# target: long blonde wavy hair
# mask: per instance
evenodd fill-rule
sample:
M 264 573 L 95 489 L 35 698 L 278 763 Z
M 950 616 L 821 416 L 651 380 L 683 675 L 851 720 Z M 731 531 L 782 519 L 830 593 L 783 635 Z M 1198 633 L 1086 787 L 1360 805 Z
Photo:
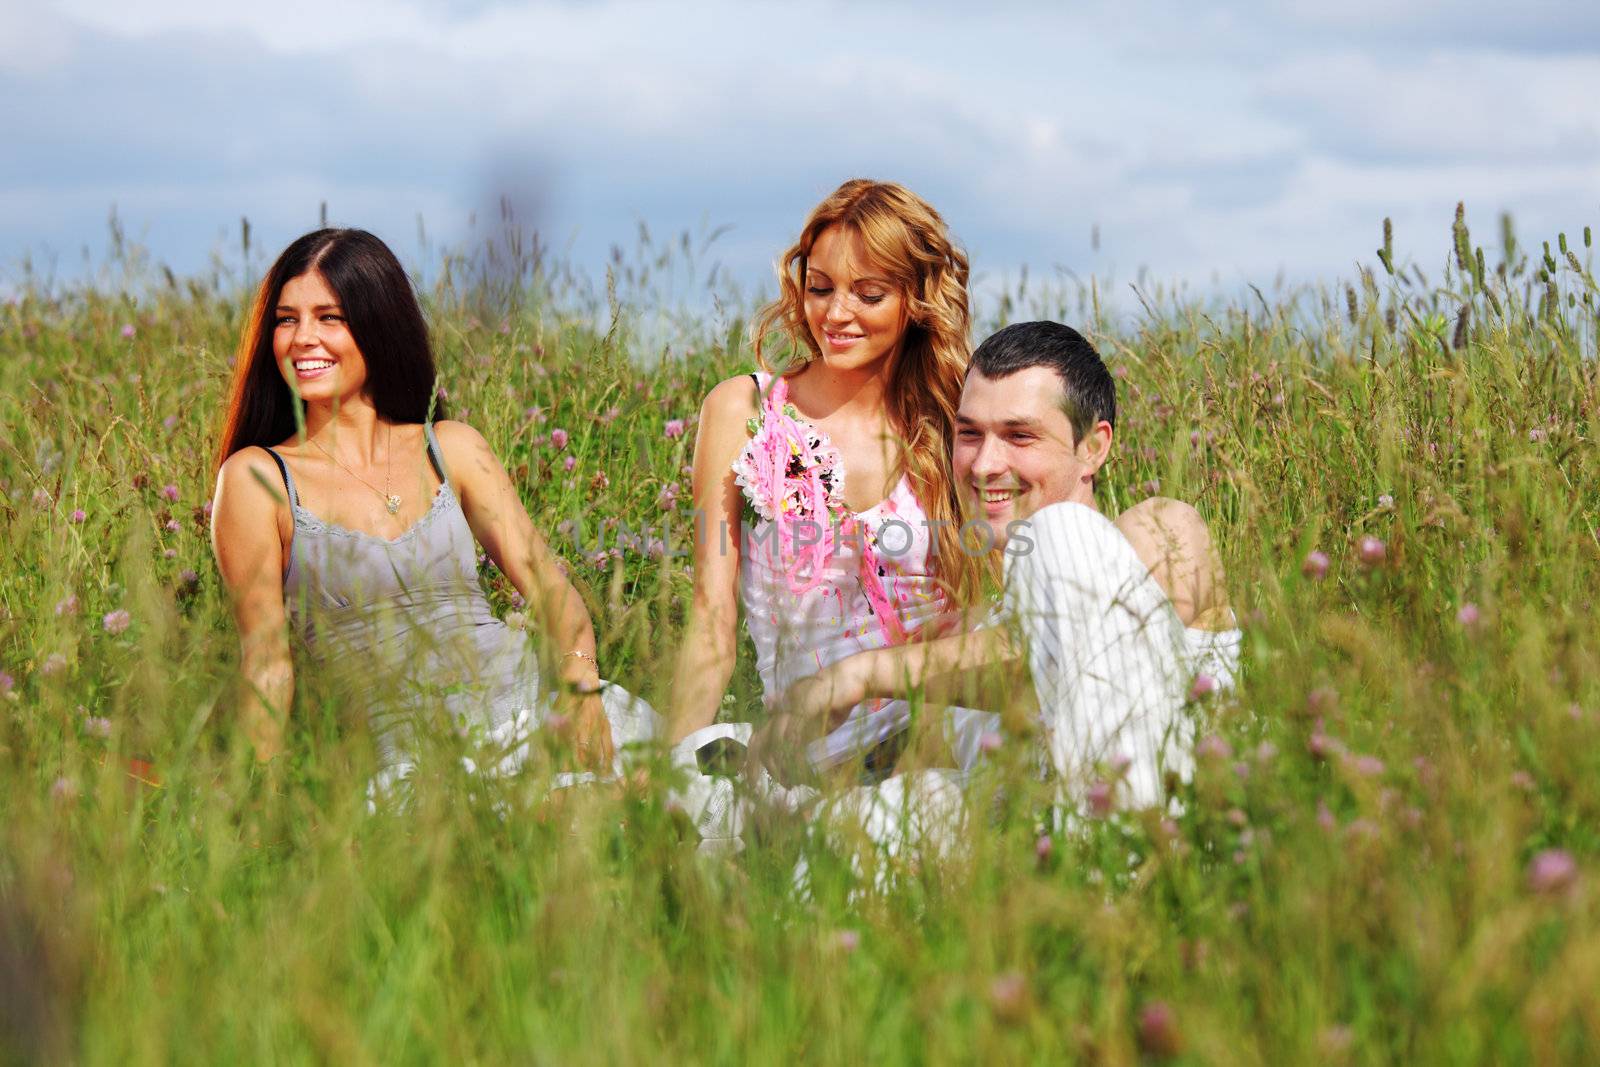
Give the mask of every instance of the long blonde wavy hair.
M 853 179 L 845 182 L 813 209 L 798 238 L 779 260 L 780 296 L 757 316 L 752 333 L 756 358 L 768 372 L 797 373 L 805 365 L 790 358 L 780 367 L 767 358 L 767 341 L 774 332 L 788 338 L 804 361 L 820 357 L 821 349 L 807 326 L 804 304 L 805 277 L 810 250 L 824 230 L 839 224 L 860 234 L 872 264 L 898 285 L 906 303 L 906 328 L 885 394 L 890 423 L 902 442 L 899 464 L 929 519 L 943 524 L 935 526 L 933 572 L 956 606 L 975 602 L 989 567 L 985 560 L 962 551 L 959 529 L 962 514 L 953 479 L 950 451 L 956 413 L 970 356 L 967 255 L 952 241 L 943 218 L 926 202 L 898 183 Z

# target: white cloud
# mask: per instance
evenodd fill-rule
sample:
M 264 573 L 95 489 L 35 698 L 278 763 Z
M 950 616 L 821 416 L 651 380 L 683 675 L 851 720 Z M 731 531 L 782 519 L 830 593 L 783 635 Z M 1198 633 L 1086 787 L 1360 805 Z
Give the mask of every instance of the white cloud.
M 1340 271 L 1369 252 L 1384 214 L 1442 251 L 1453 201 L 1521 211 L 1529 225 L 1578 226 L 1592 206 L 1600 138 L 1589 97 L 1600 80 L 1600 47 L 1564 43 L 1555 55 L 1464 41 L 1503 33 L 1509 18 L 1483 2 L 1394 11 L 1371 0 L 1266 12 L 1227 2 L 1201 9 L 1164 0 L 1038 8 L 1024 4 L 703 2 L 691 5 L 625 0 L 513 3 L 286 0 L 269 7 L 180 0 L 157 4 L 68 0 L 35 24 L 0 0 L 0 31 L 19 27 L 39 40 L 20 46 L 0 32 L 0 93 L 34 95 L 26 111 L 0 118 L 0 133 L 18 152 L 0 163 L 0 260 L 42 240 L 69 248 L 99 232 L 112 199 L 133 222 L 147 212 L 151 244 L 182 265 L 185 243 L 254 215 L 285 238 L 327 198 L 341 220 L 410 235 L 418 212 L 445 237 L 463 235 L 466 213 L 508 195 L 560 245 L 576 230 L 575 255 L 594 263 L 643 216 L 659 230 L 728 222 L 739 228 L 719 249 L 734 267 L 760 277 L 812 201 L 842 178 L 859 174 L 902 179 L 932 199 L 984 264 L 1136 268 L 1193 276 Z M 1537 41 L 1564 21 L 1551 0 L 1536 0 L 1518 40 Z M 1088 230 L 1099 222 L 1107 252 L 1091 256 Z
M 63 64 L 70 59 L 72 51 L 72 31 L 67 22 L 48 9 L 42 9 L 24 0 L 0 0 L 0 74 L 37 76 Z
M 1276 114 L 1294 117 L 1357 156 L 1518 161 L 1529 164 L 1600 158 L 1600 110 L 1593 99 L 1600 86 L 1600 56 L 1523 56 L 1477 50 L 1457 50 L 1413 56 L 1405 63 L 1384 62 L 1375 56 L 1347 51 L 1301 57 L 1278 65 L 1263 77 L 1262 94 Z

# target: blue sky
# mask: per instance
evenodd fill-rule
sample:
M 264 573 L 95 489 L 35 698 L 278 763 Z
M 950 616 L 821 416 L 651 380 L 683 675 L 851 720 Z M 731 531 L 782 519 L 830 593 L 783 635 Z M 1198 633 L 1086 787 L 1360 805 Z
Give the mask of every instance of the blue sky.
M 846 176 L 904 180 L 942 210 L 981 274 L 1004 275 L 1021 265 L 1130 278 L 1139 270 L 1201 286 L 1349 275 L 1355 261 L 1371 262 L 1384 215 L 1395 218 L 1398 247 L 1428 269 L 1444 261 L 1454 203 L 1465 199 L 1478 239 L 1489 244 L 1498 212 L 1511 209 L 1529 239 L 1600 223 L 1600 4 L 1525 0 L 1522 4 L 1295 0 L 1271 5 L 1123 0 L 1117 3 L 1023 4 L 610 0 L 501 3 L 490 0 L 297 0 L 236 6 L 208 0 L 0 0 L 0 286 L 26 254 L 66 276 L 78 271 L 83 249 L 103 250 L 111 206 L 156 259 L 188 272 L 237 247 L 238 218 L 248 216 L 269 253 L 315 223 L 323 200 L 333 221 L 373 229 L 419 266 L 418 215 L 436 243 L 467 240 L 469 216 L 491 217 L 502 195 L 582 267 L 599 272 L 611 243 L 630 244 L 642 219 L 658 234 L 728 225 L 715 253 L 736 276 L 759 282 L 813 203 Z

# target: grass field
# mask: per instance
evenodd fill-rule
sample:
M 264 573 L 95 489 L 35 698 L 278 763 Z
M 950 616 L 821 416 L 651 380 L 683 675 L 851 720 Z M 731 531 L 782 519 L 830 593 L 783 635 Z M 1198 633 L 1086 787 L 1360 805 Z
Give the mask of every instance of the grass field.
M 352 717 L 303 685 L 288 775 L 273 786 L 257 778 L 230 709 L 236 642 L 205 534 L 216 420 L 245 306 L 237 278 L 168 279 L 123 248 L 100 283 L 63 289 L 28 283 L 0 317 L 0 1047 L 14 1060 L 108 1063 L 338 1062 L 926 1062 L 1445 1063 L 1592 1062 L 1600 1053 L 1600 461 L 1600 322 L 1588 234 L 1520 250 L 1509 229 L 1484 253 L 1462 222 L 1421 269 L 1388 250 L 1349 285 L 1203 301 L 1145 290 L 1113 317 L 1094 288 L 1023 283 L 979 306 L 979 335 L 1008 318 L 1055 317 L 1090 331 L 1118 377 L 1123 415 L 1102 501 L 1110 513 L 1154 491 L 1195 502 L 1213 526 L 1248 639 L 1241 687 L 1195 707 L 1206 739 L 1179 818 L 1092 822 L 1080 835 L 1040 834 L 1045 798 L 1024 776 L 1025 740 L 1002 748 L 965 855 L 875 879 L 805 828 L 775 822 L 741 856 L 699 857 L 660 795 L 584 797 L 553 817 L 538 805 L 538 783 L 429 779 L 408 816 L 367 815 L 368 753 Z M 675 253 L 647 244 L 619 264 L 608 296 L 520 249 L 450 261 L 426 296 L 451 404 L 495 445 L 592 605 L 606 674 L 661 706 L 690 581 L 683 560 L 639 544 L 593 559 L 598 524 L 684 524 L 695 411 L 711 383 L 751 366 L 738 301 L 671 320 L 662 345 L 631 326 Z M 731 717 L 759 706 L 759 685 L 745 655 L 728 702 Z M 129 778 L 133 757 L 153 763 L 159 787 Z M 791 889 L 800 856 L 813 872 L 809 895 Z

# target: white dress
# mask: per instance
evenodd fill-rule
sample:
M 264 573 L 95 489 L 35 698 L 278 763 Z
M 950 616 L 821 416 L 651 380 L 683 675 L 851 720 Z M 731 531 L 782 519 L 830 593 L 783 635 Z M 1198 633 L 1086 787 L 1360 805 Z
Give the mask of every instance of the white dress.
M 850 655 L 904 641 L 947 608 L 933 571 L 931 525 L 907 478 L 902 476 L 886 499 L 861 512 L 849 513 L 837 504 L 834 522 L 842 528 L 827 551 L 799 560 L 812 531 L 807 529 L 786 546 L 782 526 L 806 521 L 776 508 L 774 518 L 762 514 L 742 527 L 739 590 L 766 700 L 772 701 L 789 686 Z M 911 707 L 906 701 L 877 699 L 855 706 L 841 727 L 808 746 L 808 758 L 819 770 L 845 763 L 910 725 Z M 976 753 L 975 737 L 998 724 L 996 715 L 960 708 L 945 711 L 953 747 L 969 766 Z M 763 393 L 762 431 L 782 420 L 786 383 L 760 373 L 754 377 Z M 811 435 L 817 452 L 832 469 L 831 486 L 842 492 L 844 468 L 825 435 L 792 416 L 788 423 Z M 760 442 L 760 431 L 734 468 L 749 497 L 761 498 L 750 486 L 760 480 L 750 456 Z

